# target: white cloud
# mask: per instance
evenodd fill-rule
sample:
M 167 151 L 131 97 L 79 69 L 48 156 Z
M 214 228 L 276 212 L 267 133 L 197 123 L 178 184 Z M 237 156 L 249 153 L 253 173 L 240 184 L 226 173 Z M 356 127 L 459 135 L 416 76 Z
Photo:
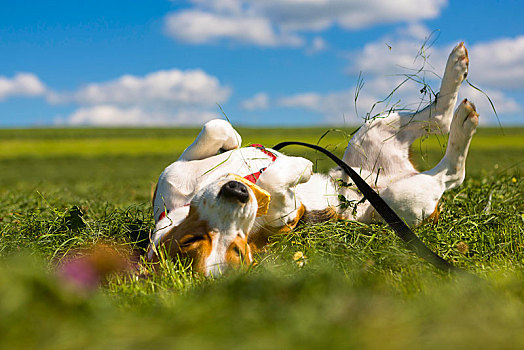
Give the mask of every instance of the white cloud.
M 242 108 L 247 109 L 245 110 L 251 111 L 261 109 L 267 109 L 269 106 L 269 98 L 267 94 L 268 93 L 256 93 L 252 98 L 242 101 L 241 104 Z
M 126 126 L 181 125 L 197 125 L 218 117 L 217 113 L 199 110 L 180 110 L 176 112 L 172 112 L 164 110 L 145 110 L 139 107 L 134 107 L 128 108 L 109 105 L 97 105 L 88 107 L 81 107 L 65 119 L 57 120 L 58 124 L 81 125 L 112 126 Z
M 388 95 L 403 82 L 403 79 L 398 77 L 377 77 L 368 81 L 364 81 L 364 86 L 359 92 L 358 98 L 355 103 L 355 89 L 350 89 L 325 93 L 321 93 L 311 92 L 293 95 L 281 98 L 277 102 L 280 107 L 298 108 L 315 112 L 323 115 L 325 122 L 329 123 L 340 124 L 347 122 L 354 124 L 361 123 L 363 118 L 369 113 L 373 116 L 380 113 L 385 113 L 392 107 L 399 109 L 417 110 L 426 105 L 429 100 L 428 95 L 424 96 L 420 91 L 420 86 L 412 81 L 408 81 L 403 84 L 396 90 L 392 97 L 382 102 Z
M 48 93 L 48 101 L 55 104 L 76 104 L 82 106 L 65 119 L 57 120 L 58 122 L 76 125 L 98 125 L 102 126 L 125 125 L 197 125 L 210 119 L 218 117 L 216 104 L 227 101 L 231 93 L 231 89 L 220 84 L 219 80 L 201 70 L 189 70 L 183 71 L 176 69 L 152 72 L 144 76 L 125 75 L 112 81 L 97 83 L 91 83 L 73 92 L 58 93 L 54 92 Z
M 155 105 L 178 106 L 213 106 L 228 99 L 231 92 L 230 88 L 222 86 L 216 77 L 211 76 L 200 70 L 191 70 L 183 71 L 176 69 L 153 72 L 142 77 L 130 75 L 125 75 L 115 80 L 102 83 L 92 83 L 73 93 L 55 93 L 50 98 L 51 102 L 58 103 L 74 102 L 84 105 L 106 104 L 127 105 Z
M 480 114 L 484 111 L 491 111 L 492 108 L 486 95 L 491 99 L 497 109 L 497 113 L 512 113 L 521 111 L 522 107 L 513 99 L 507 96 L 502 91 L 490 89 L 484 90 L 484 93 L 467 85 L 463 85 L 459 93 L 459 99 L 467 98 L 475 103 L 476 107 Z
M 361 52 L 355 53 L 351 56 L 348 72 L 356 75 L 360 70 L 366 75 L 390 75 L 398 73 L 408 73 L 412 70 L 417 70 L 423 66 L 423 58 L 419 55 L 424 40 L 428 35 L 428 31 L 425 27 L 418 25 L 411 25 L 406 28 L 402 28 L 394 35 L 366 44 Z M 486 88 L 519 90 L 524 88 L 524 35 L 514 38 L 504 38 L 485 43 L 479 43 L 472 45 L 467 45 L 470 59 L 469 79 L 473 82 Z M 450 51 L 456 43 L 447 45 L 433 46 L 423 51 L 429 63 L 424 67 L 441 76 Z
M 400 28 L 398 31 L 398 35 L 403 37 L 407 37 L 419 40 L 419 41 L 423 41 L 430 37 L 431 33 L 430 31 L 427 27 L 420 23 L 409 23 L 406 27 Z
M 447 0 L 404 0 L 400 1 L 380 0 L 363 1 L 359 0 L 210 0 L 192 0 L 193 7 L 170 13 L 165 19 L 165 27 L 167 34 L 175 39 L 195 44 L 207 43 L 222 39 L 229 39 L 233 41 L 264 46 L 295 46 L 304 45 L 306 41 L 297 34 L 304 31 L 318 32 L 335 25 L 351 30 L 389 23 L 405 22 L 412 23 L 419 20 L 438 17 Z M 421 28 L 411 28 L 416 30 Z
M 101 106 L 87 107 L 80 108 L 71 115 L 68 119 L 68 123 L 72 125 L 97 125 L 106 126 L 129 125 L 138 125 L 141 121 L 145 121 L 149 118 L 143 111 L 136 107 L 128 109 L 120 109 L 114 106 L 106 105 L 99 105 Z
M 438 47 L 434 46 L 428 47 L 428 44 L 432 42 L 430 30 L 421 24 L 410 24 L 405 27 L 400 28 L 394 33 L 367 44 L 364 47 L 361 51 L 350 55 L 350 65 L 347 72 L 354 74 L 361 72 L 365 75 L 388 75 L 414 73 L 423 67 L 438 74 L 442 74 L 449 53 L 456 43 Z
M 488 99 L 483 93 L 471 87 L 472 86 L 463 85 L 459 93 L 459 102 L 465 98 L 466 98 L 475 104 L 477 112 L 481 115 L 479 119 L 481 125 L 492 124 L 496 123 L 496 116 Z M 510 115 L 523 111 L 523 107 L 516 101 L 510 97 L 507 96 L 503 91 L 491 89 L 483 90 L 492 101 L 500 118 L 501 122 L 504 122 L 504 115 Z
M 319 93 L 315 93 L 309 92 L 311 93 L 305 93 L 297 94 L 286 97 L 279 99 L 278 104 L 285 107 L 297 107 L 311 110 L 316 111 L 321 111 L 321 100 L 325 97 Z
M 47 90 L 45 85 L 41 82 L 37 76 L 31 73 L 17 73 L 14 77 L 10 79 L 6 77 L 0 76 L 0 101 L 9 98 L 9 97 L 22 96 L 28 97 L 41 96 L 45 94 Z
M 191 0 L 191 2 L 202 7 L 214 11 L 212 12 L 224 13 L 228 13 L 239 14 L 243 13 L 243 0 Z M 179 0 L 177 0 L 170 0 L 175 2 Z
M 322 37 L 316 36 L 318 37 L 314 37 L 309 48 L 308 47 L 307 53 L 312 54 L 320 52 L 325 50 L 327 47 L 328 46 L 324 39 Z
M 247 16 L 226 15 L 216 14 L 208 12 L 189 10 L 170 14 L 166 17 L 165 28 L 168 35 L 176 39 L 187 42 L 197 44 L 212 42 L 226 38 L 245 43 L 255 44 L 261 46 L 298 46 L 302 44 L 302 39 L 295 35 L 284 32 L 277 32 L 272 26 L 268 19 L 256 16 Z
M 322 114 L 326 122 L 341 123 L 343 114 L 347 121 L 354 122 L 365 116 L 376 102 L 386 98 L 391 92 L 395 91 L 389 100 L 374 107 L 371 115 L 386 111 L 392 107 L 414 111 L 421 109 L 429 103 L 431 95 L 422 93 L 423 84 L 409 80 L 397 89 L 399 85 L 405 78 L 404 74 L 413 74 L 424 66 L 425 70 L 418 73 L 435 92 L 440 88 L 440 80 L 448 55 L 455 44 L 427 47 L 423 53 L 427 58 L 426 63 L 419 54 L 424 40 L 428 38 L 429 32 L 425 27 L 418 25 L 410 25 L 389 36 L 367 44 L 360 52 L 354 53 L 351 57 L 351 67 L 347 70 L 353 75 L 357 75 L 362 70 L 363 84 L 357 103 L 358 113 L 355 113 L 354 98 L 355 93 L 353 89 L 323 93 L 311 92 L 284 97 L 279 100 L 279 105 L 292 108 L 300 108 Z M 513 39 L 506 39 L 469 46 L 469 53 L 471 64 L 469 76 L 472 82 L 479 84 L 493 102 L 503 123 L 505 116 L 511 116 L 524 110 L 523 106 L 516 100 L 510 97 L 505 89 L 524 87 L 524 37 Z M 495 116 L 487 96 L 463 82 L 458 99 L 467 98 L 475 103 L 481 116 L 481 123 L 485 125 L 496 123 Z M 490 56 L 489 51 L 495 52 Z M 505 68 L 500 71 L 497 67 Z
M 442 0 L 404 0 L 400 1 L 380 0 L 363 1 L 359 0 L 268 0 L 262 1 L 250 0 L 245 2 L 253 6 L 253 10 L 263 14 L 281 27 L 294 30 L 312 30 L 316 31 L 325 29 L 335 24 L 347 29 L 355 30 L 379 24 L 401 22 L 412 22 L 423 19 L 434 18 L 439 15 L 442 9 L 448 1 Z
M 429 37 L 430 31 L 425 27 L 419 24 L 411 24 L 388 36 L 367 44 L 361 51 L 350 55 L 351 67 L 347 71 L 352 75 L 357 76 L 362 72 L 362 85 L 355 103 L 356 88 L 326 93 L 311 92 L 284 97 L 279 100 L 279 105 L 292 108 L 300 108 L 322 114 L 326 122 L 340 124 L 344 121 L 352 123 L 362 123 L 362 118 L 388 112 L 392 108 L 400 110 L 416 111 L 426 106 L 432 97 L 430 91 L 420 92 L 424 85 L 408 78 L 403 74 L 415 74 L 424 64 L 424 59 L 419 55 L 422 42 Z M 443 68 L 452 45 L 445 48 L 431 49 L 432 54 L 424 53 L 429 56 L 426 65 L 426 69 L 436 69 L 433 64 Z M 435 75 L 422 72 L 420 74 L 434 91 L 438 91 L 439 82 Z
M 485 43 L 479 43 L 472 45 L 467 45 L 469 53 L 470 65 L 468 79 L 474 84 L 483 89 L 493 102 L 503 122 L 505 113 L 508 116 L 522 111 L 523 107 L 514 99 L 508 96 L 508 91 L 521 91 L 524 87 L 524 36 L 513 38 L 504 38 Z M 364 90 L 375 96 L 386 96 L 394 87 L 395 79 L 393 75 L 398 74 L 414 73 L 424 65 L 422 57 L 417 56 L 424 41 L 422 37 L 427 38 L 428 30 L 418 25 L 412 25 L 406 28 L 401 28 L 395 34 L 367 44 L 362 51 L 351 56 L 351 65 L 348 71 L 352 74 L 357 74 L 360 70 L 369 81 L 365 81 Z M 449 53 L 456 43 L 430 47 L 424 53 L 428 58 L 424 68 L 428 70 L 420 73 L 431 85 L 434 90 L 438 92 L 440 81 L 437 76 L 441 76 Z M 477 106 L 483 124 L 495 122 L 495 116 L 491 106 L 486 96 L 464 83 L 460 91 L 460 99 L 467 98 L 473 101 Z M 409 89 L 403 89 L 398 95 L 404 104 L 413 108 L 418 106 L 418 102 L 412 98 L 417 95 L 414 87 Z
M 508 89 L 520 89 L 524 88 L 524 35 L 514 38 L 505 38 L 496 40 L 486 43 L 480 43 L 475 45 L 470 48 L 469 52 L 472 59 L 471 64 L 471 74 L 474 81 L 486 86 Z
M 280 107 L 298 108 L 315 112 L 322 114 L 325 122 L 338 124 L 342 124 L 344 120 L 349 120 L 356 122 L 354 110 L 354 91 L 350 90 L 341 91 L 328 93 L 316 93 L 312 92 L 293 95 L 281 98 L 277 102 Z

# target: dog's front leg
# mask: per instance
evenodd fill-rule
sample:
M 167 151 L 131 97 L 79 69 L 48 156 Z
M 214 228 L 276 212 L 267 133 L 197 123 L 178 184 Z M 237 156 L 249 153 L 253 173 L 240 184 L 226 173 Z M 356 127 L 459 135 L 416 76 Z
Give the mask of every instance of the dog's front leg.
M 312 164 L 309 160 L 299 157 L 291 157 L 283 155 L 279 155 L 275 162 L 262 173 L 256 184 L 270 193 L 271 199 L 268 210 L 266 215 L 257 218 L 254 228 L 249 236 L 249 242 L 256 248 L 260 249 L 266 244 L 269 236 L 280 233 L 288 232 L 294 228 L 304 213 L 305 209 L 297 196 L 296 189 L 297 185 L 309 181 L 312 175 Z
M 446 65 L 439 92 L 435 102 L 425 109 L 415 114 L 413 118 L 415 120 L 428 121 L 419 132 L 419 135 L 415 139 L 422 136 L 426 133 L 448 133 L 450 129 L 450 125 L 453 118 L 453 110 L 456 104 L 459 90 L 461 84 L 468 74 L 469 61 L 468 52 L 463 43 L 459 43 L 452 51 L 449 56 Z
M 312 164 L 309 160 L 299 157 L 291 157 L 283 155 L 279 155 L 275 162 L 261 175 L 257 183 L 261 187 L 270 193 L 271 199 L 267 215 L 264 216 L 265 221 L 273 226 L 282 226 L 294 220 L 294 217 L 301 204 L 297 198 L 296 193 L 296 185 L 307 182 L 311 178 L 312 172 Z
M 206 123 L 193 143 L 188 147 L 187 147 L 178 160 L 198 160 L 207 158 L 216 155 L 221 150 L 225 151 L 235 149 L 240 147 L 242 140 L 237 131 L 232 127 L 230 123 L 224 120 L 215 119 Z

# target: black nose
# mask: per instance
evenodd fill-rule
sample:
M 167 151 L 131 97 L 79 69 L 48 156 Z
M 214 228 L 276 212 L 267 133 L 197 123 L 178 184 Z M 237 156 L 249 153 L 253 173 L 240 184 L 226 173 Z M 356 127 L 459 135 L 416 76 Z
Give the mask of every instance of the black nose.
M 229 198 L 234 198 L 238 200 L 242 203 L 246 203 L 249 199 L 249 194 L 248 190 L 246 186 L 240 182 L 236 181 L 230 181 L 223 185 L 219 193 L 219 196 L 223 196 Z

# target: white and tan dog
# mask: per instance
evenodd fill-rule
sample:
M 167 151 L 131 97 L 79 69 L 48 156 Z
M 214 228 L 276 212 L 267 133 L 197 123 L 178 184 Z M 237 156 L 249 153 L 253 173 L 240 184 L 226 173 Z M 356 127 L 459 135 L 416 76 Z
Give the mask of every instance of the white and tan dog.
M 338 185 L 337 178 L 349 183 L 349 178 L 339 170 L 333 170 L 330 175 L 312 174 L 312 162 L 300 157 L 291 157 L 258 145 L 241 148 L 241 137 L 227 121 L 214 120 L 205 124 L 197 138 L 183 153 L 178 160 L 166 168 L 160 176 L 153 201 L 156 228 L 148 253 L 148 260 L 156 261 L 159 247 L 165 247 L 172 258 L 180 255 L 191 257 L 194 270 L 209 275 L 224 271 L 228 266 L 252 263 L 251 250 L 262 248 L 270 235 L 288 231 L 294 228 L 300 219 L 311 222 L 325 221 L 334 218 L 359 221 L 367 223 L 381 221 L 380 217 L 355 188 Z M 465 99 L 453 113 L 460 85 L 467 75 L 468 61 L 467 51 L 462 43 L 454 48 L 448 59 L 437 101 L 416 114 L 393 113 L 369 121 L 363 125 L 350 141 L 343 160 L 359 173 L 410 226 L 416 225 L 437 214 L 438 202 L 444 191 L 461 185 L 465 174 L 465 162 L 470 142 L 478 124 L 478 116 L 473 105 Z M 416 139 L 427 133 L 448 133 L 449 137 L 446 154 L 433 170 L 418 172 L 409 160 L 409 148 Z M 360 203 L 351 208 L 343 208 L 338 200 L 340 194 L 352 203 Z

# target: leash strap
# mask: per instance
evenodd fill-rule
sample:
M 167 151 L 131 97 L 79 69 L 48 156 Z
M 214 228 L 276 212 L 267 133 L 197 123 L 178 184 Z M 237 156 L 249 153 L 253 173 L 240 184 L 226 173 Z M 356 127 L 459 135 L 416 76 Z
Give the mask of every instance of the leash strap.
M 393 230 L 397 236 L 405 242 L 409 248 L 413 251 L 420 257 L 424 259 L 439 269 L 448 272 L 466 272 L 456 267 L 429 249 L 391 208 L 355 171 L 339 158 L 325 149 L 319 146 L 302 142 L 294 141 L 280 143 L 271 148 L 277 151 L 284 147 L 291 145 L 298 145 L 310 148 L 318 151 L 326 155 L 331 159 L 346 172 L 363 195 Z

